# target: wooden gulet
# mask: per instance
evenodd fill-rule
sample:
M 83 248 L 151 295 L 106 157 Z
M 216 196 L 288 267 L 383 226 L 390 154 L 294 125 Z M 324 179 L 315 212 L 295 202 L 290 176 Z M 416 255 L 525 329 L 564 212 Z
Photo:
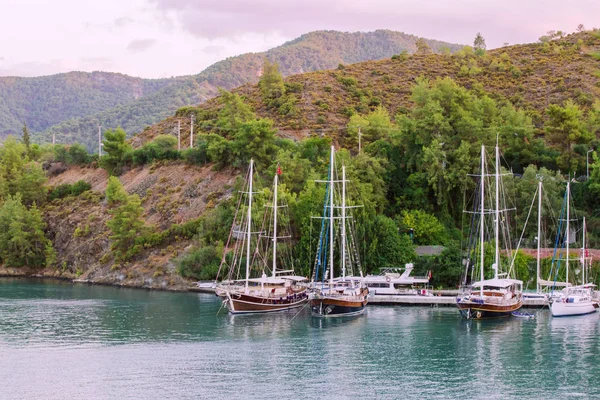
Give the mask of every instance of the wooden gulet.
M 248 190 L 248 207 L 246 217 L 245 248 L 245 270 L 244 285 L 239 285 L 239 281 L 228 282 L 217 287 L 217 294 L 222 297 L 230 313 L 235 314 L 268 313 L 289 310 L 303 306 L 308 300 L 308 292 L 306 287 L 302 287 L 296 284 L 302 282 L 305 278 L 294 275 L 292 270 L 278 271 L 277 264 L 277 242 L 278 238 L 277 222 L 279 205 L 277 201 L 279 166 L 274 178 L 273 211 L 272 261 L 272 276 L 268 277 L 263 271 L 261 278 L 250 278 L 251 272 L 252 201 L 253 189 L 253 160 L 251 160 L 249 169 Z M 291 275 L 278 276 L 278 272 L 291 273 Z M 231 230 L 235 229 L 235 221 Z
M 500 182 L 499 149 L 497 144 L 495 150 L 495 206 L 493 211 L 494 217 L 494 236 L 495 248 L 494 263 L 492 267 L 494 274 L 494 278 L 486 280 L 484 273 L 485 216 L 486 212 L 485 205 L 485 148 L 482 144 L 481 151 L 480 202 L 480 281 L 476 282 L 471 285 L 470 291 L 457 298 L 457 306 L 462 316 L 467 319 L 475 318 L 475 319 L 510 316 L 512 312 L 517 311 L 522 305 L 522 282 L 508 277 L 502 279 L 499 275 L 500 252 L 499 247 L 499 235 L 500 207 L 499 200 Z
M 334 185 L 338 181 L 334 180 L 335 150 L 332 145 L 330 156 L 329 181 L 326 181 L 329 187 L 328 194 L 328 211 L 322 218 L 328 220 L 328 236 L 329 240 L 328 249 L 329 255 L 328 259 L 329 275 L 328 283 L 321 282 L 319 287 L 318 274 L 315 270 L 315 280 L 310 302 L 312 315 L 318 317 L 337 317 L 359 315 L 363 313 L 368 300 L 368 289 L 363 285 L 362 272 L 360 278 L 347 275 L 347 248 L 348 236 L 346 228 L 347 211 L 346 198 L 346 175 L 345 166 L 342 166 L 340 217 L 334 217 L 335 204 L 334 199 L 335 192 Z M 334 219 L 340 219 L 340 264 L 341 276 L 338 280 L 334 278 Z M 321 239 L 317 260 L 321 260 L 320 252 L 323 248 Z M 324 233 L 323 228 L 320 235 L 322 239 Z M 317 261 L 316 265 L 321 261 Z

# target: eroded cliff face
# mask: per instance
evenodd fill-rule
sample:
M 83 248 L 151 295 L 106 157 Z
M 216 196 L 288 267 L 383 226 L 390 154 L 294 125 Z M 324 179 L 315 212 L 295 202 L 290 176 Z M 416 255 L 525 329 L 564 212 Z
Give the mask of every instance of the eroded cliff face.
M 89 281 L 95 283 L 168 289 L 184 289 L 191 283 L 177 274 L 175 259 L 191 249 L 194 244 L 194 239 L 173 238 L 168 244 L 143 249 L 133 260 L 126 263 L 116 263 L 110 249 L 110 231 L 105 224 L 111 217 L 104 197 L 108 176 L 103 169 L 74 167 L 49 178 L 47 185 L 72 184 L 82 179 L 92 185 L 92 190 L 75 197 L 68 197 L 47 203 L 41 208 L 47 225 L 47 234 L 52 241 L 57 254 L 56 266 L 38 270 L 22 270 L 6 268 L 1 273 L 8 275 L 24 275 L 31 274 Z M 143 216 L 149 231 L 160 232 L 175 224 L 180 224 L 195 220 L 203 215 L 206 210 L 213 207 L 222 199 L 230 196 L 238 171 L 231 168 L 216 172 L 211 165 L 203 167 L 191 166 L 178 163 L 157 164 L 126 171 L 120 178 L 128 194 L 139 194 L 145 211 Z

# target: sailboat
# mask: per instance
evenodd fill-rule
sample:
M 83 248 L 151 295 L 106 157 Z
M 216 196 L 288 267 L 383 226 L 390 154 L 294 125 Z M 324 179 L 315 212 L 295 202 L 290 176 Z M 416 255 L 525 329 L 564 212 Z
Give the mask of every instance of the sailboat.
M 522 307 L 522 281 L 510 278 L 510 270 L 506 273 L 500 273 L 500 255 L 499 242 L 501 213 L 508 210 L 500 210 L 500 182 L 499 149 L 497 144 L 495 150 L 495 173 L 491 175 L 485 173 L 485 148 L 482 144 L 481 151 L 481 170 L 479 188 L 479 209 L 475 211 L 479 216 L 479 227 L 473 224 L 475 230 L 479 229 L 480 239 L 479 245 L 480 253 L 480 262 L 479 267 L 480 277 L 479 281 L 473 282 L 462 295 L 456 298 L 458 308 L 462 316 L 467 319 L 475 318 L 475 319 L 510 316 L 513 312 Z M 492 279 L 485 279 L 484 273 L 485 215 L 491 213 L 494 217 L 494 233 L 495 251 L 494 262 L 492 266 L 494 274 Z M 495 176 L 495 208 L 491 210 L 485 208 L 485 180 L 486 176 Z M 470 253 L 467 262 L 467 272 L 465 276 L 465 282 L 469 275 L 470 262 Z
M 594 285 L 585 283 L 585 265 L 583 266 L 582 285 L 576 286 L 569 286 L 569 247 L 571 239 L 570 234 L 570 178 L 566 189 L 566 230 L 565 237 L 566 257 L 565 262 L 567 286 L 560 292 L 558 297 L 552 299 L 551 312 L 554 317 L 571 316 L 583 315 L 592 313 L 596 311 L 597 304 L 594 300 L 592 291 Z M 582 262 L 585 262 L 585 226 L 582 251 Z
M 348 247 L 355 247 L 354 236 L 348 233 L 347 225 L 348 221 L 346 199 L 346 179 L 345 166 L 342 166 L 342 176 L 340 181 L 335 179 L 335 150 L 332 145 L 330 155 L 329 178 L 326 182 L 328 186 L 324 207 L 318 248 L 315 263 L 310 303 L 312 315 L 319 317 L 334 317 L 358 315 L 363 313 L 368 300 L 368 289 L 364 285 L 357 252 Z M 337 248 L 340 265 L 340 277 L 335 277 L 334 261 L 336 246 L 336 235 L 338 244 Z M 341 189 L 337 197 L 341 197 L 341 205 L 335 205 L 336 188 L 341 182 Z M 359 268 L 359 276 L 352 276 L 353 267 Z M 334 223 L 337 219 L 339 229 L 335 229 Z
M 278 201 L 278 179 L 281 171 L 278 165 L 274 179 L 273 194 L 273 201 L 270 207 L 272 211 L 272 226 L 265 235 L 264 231 L 252 232 L 252 225 L 253 175 L 254 163 L 251 159 L 247 180 L 247 191 L 242 191 L 239 203 L 229 237 L 235 241 L 232 258 L 227 279 L 217 285 L 216 292 L 223 300 L 231 314 L 252 313 L 265 313 L 283 311 L 303 306 L 308 300 L 308 288 L 298 284 L 303 281 L 308 281 L 303 277 L 295 275 L 293 269 L 280 269 L 278 263 L 283 260 L 278 256 L 277 245 L 278 240 L 289 237 L 278 235 L 278 210 L 283 207 Z M 267 245 L 261 254 L 260 239 L 267 239 L 272 245 L 271 249 Z M 269 250 L 271 251 L 271 275 L 267 276 L 268 268 L 267 263 Z M 254 241 L 256 245 L 254 252 L 251 252 L 253 242 L 252 235 L 260 234 L 258 240 Z M 254 277 L 252 272 L 258 270 L 262 273 L 260 277 Z M 243 270 L 243 263 L 245 267 L 242 280 L 237 278 Z M 221 268 L 226 264 L 226 258 L 224 253 Z M 248 201 L 240 208 L 244 196 Z

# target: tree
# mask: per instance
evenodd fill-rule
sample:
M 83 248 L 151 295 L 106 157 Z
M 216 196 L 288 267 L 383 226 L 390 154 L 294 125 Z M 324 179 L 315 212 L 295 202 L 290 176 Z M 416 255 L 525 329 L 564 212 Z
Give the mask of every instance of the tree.
M 285 87 L 282 75 L 281 74 L 278 69 L 278 64 L 269 62 L 269 60 L 265 59 L 263 64 L 262 75 L 258 84 L 264 101 L 269 105 L 273 104 L 273 100 L 275 100 L 282 96 L 285 92 Z
M 478 32 L 474 40 L 474 44 L 473 46 L 475 50 L 477 55 L 482 55 L 485 53 L 486 49 L 486 45 L 485 40 L 481 34 L 482 33 Z
M 220 109 L 216 123 L 221 132 L 220 133 L 226 136 L 231 136 L 235 134 L 242 124 L 256 119 L 256 115 L 252 109 L 239 95 L 220 89 L 219 95 L 218 99 L 222 106 L 221 111 Z
M 563 107 L 552 103 L 546 110 L 548 120 L 545 127 L 547 141 L 556 148 L 560 149 L 561 153 L 557 160 L 558 166 L 564 171 L 570 173 L 577 171 L 579 166 L 585 167 L 585 157 L 575 152 L 573 148 L 575 144 L 587 143 L 592 137 L 586 129 L 581 109 L 571 100 L 567 100 Z
M 100 162 L 101 167 L 107 170 L 110 175 L 119 175 L 121 172 L 126 160 L 126 156 L 131 150 L 131 145 L 126 142 L 126 132 L 120 127 L 114 130 L 109 130 L 104 133 L 103 147 L 105 154 L 101 159 Z
M 414 235 L 414 243 L 418 245 L 442 245 L 446 243 L 448 239 L 446 229 L 439 221 L 436 217 L 421 210 L 403 210 L 401 216 L 401 222 L 400 226 L 402 231 L 406 232 L 410 229 L 413 229 Z
M 11 195 L 13 196 L 20 192 L 22 202 L 26 205 L 30 205 L 34 203 L 40 204 L 46 199 L 47 189 L 44 185 L 46 178 L 45 174 L 40 164 L 29 160 L 27 154 L 25 145 L 16 141 L 15 137 L 9 136 L 5 141 L 3 146 L 0 150 L 0 200 L 5 197 Z
M 23 130 L 22 141 L 26 148 L 27 154 L 30 158 L 31 156 L 31 143 L 30 136 L 26 123 L 23 126 Z
M 272 126 L 272 121 L 268 119 L 260 119 L 258 120 L 250 121 L 243 124 L 235 135 L 233 143 L 233 151 L 236 157 L 237 162 L 245 165 L 249 163 L 252 157 L 258 166 L 265 168 L 271 163 L 275 156 L 277 149 L 274 143 L 275 139 L 275 131 Z
M 401 267 L 406 263 L 413 261 L 416 257 L 413 246 L 408 235 L 399 233 L 398 228 L 392 219 L 382 215 L 377 215 L 369 222 L 367 222 L 368 245 L 366 259 L 364 262 L 368 273 L 383 268 Z
M 16 267 L 39 267 L 48 266 L 56 257 L 50 241 L 44 234 L 45 224 L 39 211 L 35 206 L 28 210 L 21 200 L 21 196 L 18 194 L 14 196 L 9 195 L 0 208 L 0 259 L 9 266 Z
M 426 40 L 423 38 L 419 38 L 415 43 L 417 51 L 415 52 L 418 54 L 432 54 L 432 51 Z
M 141 250 L 141 246 L 135 243 L 136 238 L 140 235 L 144 227 L 144 223 L 142 216 L 144 211 L 138 194 L 128 195 L 117 177 L 110 177 L 106 192 L 107 203 L 112 207 L 109 211 L 113 218 L 106 222 L 112 233 L 110 239 L 112 240 L 111 249 L 115 254 L 118 261 L 125 261 L 130 259 L 134 256 Z

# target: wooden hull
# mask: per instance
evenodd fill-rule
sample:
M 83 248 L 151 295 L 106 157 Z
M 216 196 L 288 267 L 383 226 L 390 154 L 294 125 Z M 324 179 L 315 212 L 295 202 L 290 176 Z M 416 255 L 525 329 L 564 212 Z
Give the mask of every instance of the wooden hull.
M 368 301 L 367 298 L 368 290 L 364 289 L 360 296 L 347 296 L 341 295 L 321 296 L 317 295 L 310 301 L 311 311 L 313 316 L 322 317 L 338 317 L 358 315 L 363 313 Z
M 482 303 L 475 302 L 468 300 L 457 299 L 457 306 L 462 316 L 467 319 L 481 319 L 492 318 L 507 317 L 511 316 L 512 312 L 519 310 L 522 306 L 522 298 L 520 298 L 513 303 L 502 305 L 498 304 Z
M 308 300 L 308 296 L 306 292 L 295 293 L 295 296 L 290 296 L 283 298 L 274 298 L 249 295 L 238 293 L 231 293 L 227 292 L 225 301 L 229 311 L 232 314 L 266 313 L 284 311 L 300 307 L 304 305 Z

